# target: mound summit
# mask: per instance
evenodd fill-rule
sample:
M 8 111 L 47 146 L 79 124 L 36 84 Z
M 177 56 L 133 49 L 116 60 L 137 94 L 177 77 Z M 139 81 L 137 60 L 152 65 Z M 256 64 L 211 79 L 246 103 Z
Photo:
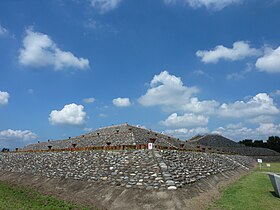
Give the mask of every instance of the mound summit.
M 213 134 L 209 134 L 207 135 L 199 135 L 192 138 L 188 140 L 189 143 L 196 144 L 213 147 L 229 147 L 234 148 L 239 147 L 237 148 L 244 146 L 240 144 L 221 135 Z
M 101 128 L 89 133 L 75 137 L 63 140 L 50 140 L 47 142 L 41 142 L 34 144 L 29 145 L 23 148 L 23 150 L 45 150 L 49 148 L 56 149 L 71 148 L 75 147 L 76 148 L 98 147 L 107 146 L 140 146 L 136 148 L 138 148 L 142 145 L 146 145 L 150 142 L 152 142 L 156 145 L 163 147 L 177 149 L 181 148 L 186 149 L 191 149 L 192 147 L 188 142 L 179 140 L 179 139 L 157 132 L 140 127 L 134 126 L 127 124 L 120 124 L 122 125 L 117 125 Z

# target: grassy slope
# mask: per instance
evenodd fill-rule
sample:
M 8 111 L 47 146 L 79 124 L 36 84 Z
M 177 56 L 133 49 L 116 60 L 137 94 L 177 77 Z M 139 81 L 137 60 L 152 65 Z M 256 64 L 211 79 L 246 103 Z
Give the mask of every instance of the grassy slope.
M 238 181 L 227 188 L 223 190 L 221 198 L 212 205 L 210 209 L 243 210 L 279 210 L 280 208 L 280 198 L 275 197 L 273 188 L 267 174 L 263 172 L 269 171 L 272 172 L 280 173 L 280 163 L 271 163 L 271 167 L 267 167 L 264 162 L 262 170 L 258 169 L 255 171 L 242 178 Z
M 2 182 L 0 182 L 0 209 L 6 210 L 11 209 L 19 209 L 23 210 L 28 209 L 28 210 L 43 209 L 49 210 L 62 209 L 86 209 L 79 206 L 73 205 L 57 199 L 51 196 L 44 195 L 40 194 L 36 191 L 25 187 L 15 186 L 10 185 Z

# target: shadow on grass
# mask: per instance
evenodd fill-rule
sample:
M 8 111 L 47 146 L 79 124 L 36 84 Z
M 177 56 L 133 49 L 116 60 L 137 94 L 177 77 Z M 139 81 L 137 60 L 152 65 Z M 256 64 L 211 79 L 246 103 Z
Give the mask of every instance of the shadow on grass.
M 270 191 L 270 192 L 274 197 L 279 198 L 275 191 Z

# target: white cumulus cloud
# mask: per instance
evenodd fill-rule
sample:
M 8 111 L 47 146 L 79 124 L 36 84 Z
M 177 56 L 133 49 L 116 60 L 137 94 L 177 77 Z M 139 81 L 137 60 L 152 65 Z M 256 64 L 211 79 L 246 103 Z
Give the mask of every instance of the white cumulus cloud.
M 243 0 L 164 0 L 164 3 L 168 5 L 180 4 L 187 5 L 188 5 L 194 8 L 199 8 L 204 7 L 210 10 L 212 10 L 216 11 L 221 10 L 226 7 L 243 2 Z
M 161 121 L 161 124 L 168 127 L 175 127 L 180 128 L 185 127 L 189 127 L 204 126 L 208 124 L 208 122 L 209 118 L 202 115 L 196 115 L 191 113 L 189 114 L 185 114 L 179 117 L 177 113 L 172 113 L 167 119 L 163 121 Z
M 226 78 L 229 80 L 241 80 L 245 78 L 247 74 L 248 74 L 252 71 L 253 67 L 254 66 L 250 63 L 248 63 L 247 62 L 246 67 L 243 71 L 231 73 L 232 74 L 228 74 Z
M 280 73 L 280 46 L 274 50 L 271 48 L 267 48 L 263 57 L 258 58 L 255 65 L 256 65 L 256 69 L 257 67 L 260 71 L 264 71 L 270 73 Z
M 86 132 L 91 132 L 95 130 L 92 128 L 84 128 L 83 130 Z
M 275 115 L 261 115 L 251 118 L 249 118 L 245 119 L 245 122 L 252 123 L 252 124 L 267 123 L 271 123 L 275 121 Z
M 280 90 L 278 89 L 274 91 L 269 95 L 274 96 L 280 96 Z
M 266 123 L 259 123 L 259 127 L 253 128 L 249 128 L 239 123 L 239 124 L 234 125 L 230 124 L 225 127 L 220 127 L 211 132 L 213 133 L 225 136 L 226 137 L 233 140 L 238 141 L 245 139 L 261 139 L 265 140 L 270 136 L 280 135 L 280 124 Z
M 254 129 L 241 126 L 235 126 L 229 125 L 225 127 L 220 127 L 213 131 L 211 132 L 214 134 L 218 134 L 226 137 L 233 140 L 238 141 L 249 138 L 254 138 L 254 139 L 259 137 L 257 133 L 256 133 Z
M 23 40 L 23 46 L 20 50 L 19 56 L 18 58 L 20 63 L 24 65 L 38 68 L 41 67 L 53 66 L 55 70 L 61 70 L 67 68 L 74 68 L 83 70 L 89 68 L 89 60 L 84 58 L 78 58 L 74 56 L 71 52 L 67 51 L 63 51 L 59 49 L 49 36 L 43 33 L 35 32 L 31 29 L 26 29 L 26 35 Z
M 82 105 L 78 105 L 74 103 L 66 105 L 65 105 L 63 109 L 58 111 L 58 110 L 52 110 L 49 116 L 49 122 L 54 125 L 58 124 L 73 125 L 82 125 L 85 123 L 86 117 L 86 112 L 84 112 L 84 108 Z
M 235 101 L 237 102 L 227 104 L 225 103 L 220 106 L 219 113 L 221 116 L 226 117 L 240 118 L 249 117 L 255 117 L 261 115 L 272 115 L 277 114 L 279 113 L 279 109 L 278 109 L 273 101 L 273 100 L 268 94 L 264 93 L 260 93 L 255 96 L 247 101 L 248 102 L 240 101 Z
M 160 106 L 169 111 L 180 111 L 196 113 L 212 114 L 219 105 L 219 103 L 214 100 L 209 100 L 201 101 L 196 97 L 192 96 L 200 91 L 197 87 L 189 87 L 184 85 L 180 77 L 176 77 L 175 75 L 171 75 L 166 71 L 162 71 L 159 75 L 155 75 L 150 83 L 150 87 L 147 91 L 146 94 L 141 96 L 138 100 L 139 103 L 144 106 Z
M 90 0 L 91 4 L 91 6 L 99 10 L 101 12 L 99 13 L 104 13 L 108 12 L 117 8 L 122 1 L 123 0 Z
M 0 36 L 3 36 L 8 34 L 8 30 L 5 28 L 0 24 Z
M 8 104 L 8 101 L 10 96 L 8 92 L 4 92 L 0 91 L 0 105 L 4 105 Z
M 199 101 L 199 99 L 195 97 L 191 98 L 190 99 L 187 103 L 186 103 L 182 105 L 182 110 L 190 112 L 199 113 L 210 114 L 214 114 L 216 111 L 220 103 L 214 100 L 209 100 Z
M 19 140 L 28 141 L 33 140 L 38 138 L 38 136 L 34 133 L 28 130 L 23 130 L 25 131 L 20 130 L 16 130 L 8 129 L 6 130 L 0 131 L 0 139 L 3 140 Z
M 96 99 L 92 97 L 93 98 L 87 98 L 83 99 L 83 102 L 86 103 L 91 103 L 95 102 Z
M 168 130 L 164 131 L 164 133 L 183 139 L 188 139 L 196 135 L 201 135 L 205 134 L 209 132 L 209 129 L 206 127 L 198 127 L 190 129 L 185 128 L 181 128 L 172 130 Z
M 261 54 L 261 51 L 257 49 L 253 48 L 251 48 L 247 42 L 242 41 L 238 41 L 234 43 L 233 44 L 233 48 L 228 48 L 221 45 L 216 46 L 213 50 L 200 50 L 196 52 L 196 56 L 201 57 L 202 62 L 207 63 L 216 63 L 221 59 L 234 61 L 243 59 L 247 57 L 253 56 L 257 56 Z
M 118 97 L 120 98 L 116 98 L 112 100 L 112 102 L 115 106 L 122 107 L 127 107 L 131 105 L 130 99 L 128 98 L 122 98 Z
M 138 100 L 141 105 L 146 106 L 152 106 L 156 105 L 173 106 L 184 104 L 192 95 L 199 92 L 198 88 L 194 87 L 190 87 L 184 86 L 182 81 L 180 77 L 177 77 L 173 75 L 171 75 L 166 71 L 162 71 L 159 75 L 155 75 L 151 82 L 150 83 L 150 87 L 147 91 L 145 95 L 141 96 Z
M 274 135 L 272 136 L 279 135 L 280 135 L 280 124 L 276 125 L 278 124 L 268 123 L 261 123 L 259 127 L 255 130 L 261 134 L 268 136 Z

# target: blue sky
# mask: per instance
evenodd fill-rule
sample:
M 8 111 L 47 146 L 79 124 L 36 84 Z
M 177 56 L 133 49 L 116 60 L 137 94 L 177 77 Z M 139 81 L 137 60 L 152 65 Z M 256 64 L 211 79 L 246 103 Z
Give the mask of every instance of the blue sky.
M 280 135 L 280 38 L 279 20 L 280 16 L 280 0 L 154 0 L 75 0 L 21 1 L 0 1 L 0 147 L 16 148 L 40 140 L 68 138 L 105 126 L 127 122 L 186 139 L 198 134 L 211 133 L 221 134 L 237 141 L 245 138 L 266 139 L 270 135 Z

